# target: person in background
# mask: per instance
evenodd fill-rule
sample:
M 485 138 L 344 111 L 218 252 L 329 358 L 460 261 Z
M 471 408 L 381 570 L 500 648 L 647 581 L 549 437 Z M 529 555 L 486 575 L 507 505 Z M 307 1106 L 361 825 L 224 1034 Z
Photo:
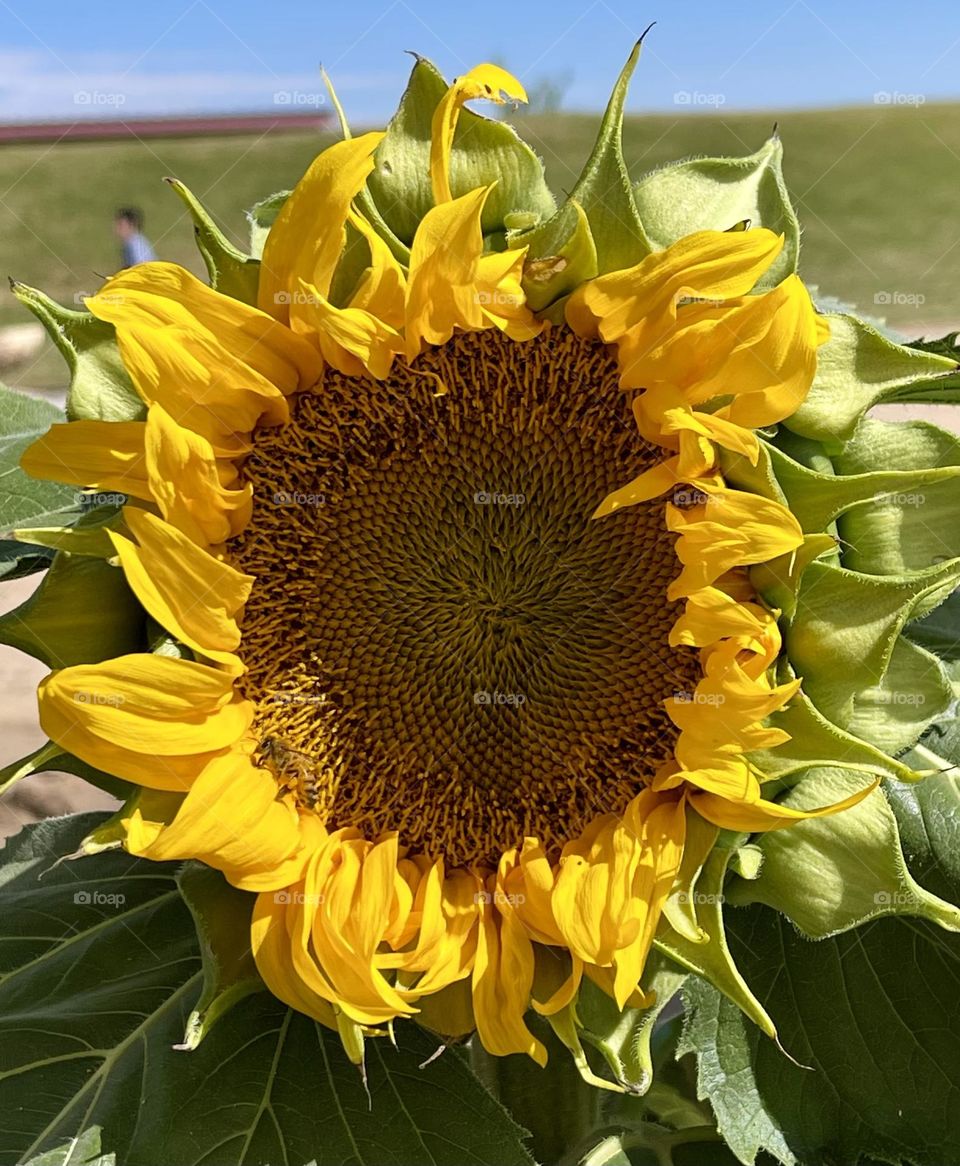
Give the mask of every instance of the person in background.
M 121 241 L 122 255 L 122 264 L 124 268 L 155 260 L 156 256 L 152 245 L 143 233 L 143 216 L 141 211 L 133 206 L 117 210 L 115 217 L 115 232 Z

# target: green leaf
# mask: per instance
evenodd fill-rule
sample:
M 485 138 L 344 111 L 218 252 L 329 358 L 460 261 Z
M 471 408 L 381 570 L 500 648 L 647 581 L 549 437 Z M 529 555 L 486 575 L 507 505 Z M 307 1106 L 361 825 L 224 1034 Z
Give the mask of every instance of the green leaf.
M 236 1004 L 193 1053 L 175 1050 L 202 983 L 194 926 L 175 884 L 172 866 L 148 863 L 114 851 L 55 866 L 56 857 L 75 851 L 100 816 L 86 815 L 41 823 L 8 844 L 0 864 L 4 909 L 0 921 L 0 1162 L 76 1166 L 81 1162 L 130 1166 L 296 1166 L 349 1162 L 353 1166 L 418 1163 L 440 1166 L 532 1166 L 517 1128 L 452 1050 L 421 1070 L 437 1043 L 411 1023 L 398 1026 L 398 1049 L 383 1041 L 368 1041 L 368 1096 L 361 1077 L 342 1051 L 338 1037 L 261 992 Z
M 680 1051 L 698 1055 L 701 1095 L 711 1100 L 723 1138 L 743 1163 L 751 1163 L 758 1149 L 765 1147 L 786 1163 L 855 1165 L 863 1154 L 914 1166 L 955 1166 L 960 1160 L 960 1013 L 955 1006 L 960 986 L 960 938 L 946 935 L 925 921 L 880 919 L 844 935 L 814 943 L 800 937 L 786 920 L 762 906 L 729 912 L 728 929 L 738 963 L 775 1020 L 784 1046 L 804 1067 L 798 1067 L 746 1022 L 739 1010 L 702 981 L 689 981 L 685 993 L 691 1016 Z
M 883 401 L 904 400 L 938 400 L 938 388 L 956 367 L 956 361 L 896 344 L 865 323 L 851 316 L 832 314 L 827 317 L 831 332 L 830 340 L 819 349 L 817 372 L 809 395 L 797 411 L 782 423 L 790 430 L 823 443 L 828 452 L 834 452 L 852 437 L 861 419 L 870 408 Z
M 24 450 L 55 423 L 63 420 L 63 413 L 50 403 L 27 396 L 0 386 L 0 507 L 0 532 L 8 533 L 18 526 L 42 523 L 54 517 L 76 513 L 78 508 L 77 491 L 73 487 L 33 479 L 20 468 L 19 461 Z M 36 549 L 22 547 L 17 540 L 6 538 L 3 543 L 10 544 L 7 561 L 14 565 L 23 559 L 37 556 Z
M 508 244 L 512 247 L 528 246 L 531 261 L 562 256 L 566 261 L 549 280 L 538 278 L 536 288 L 526 279 L 525 290 L 537 298 L 531 302 L 550 302 L 568 293 L 581 282 L 598 274 L 631 266 L 649 254 L 653 248 L 639 216 L 622 150 L 623 109 L 631 77 L 639 57 L 643 38 L 635 46 L 616 83 L 603 118 L 594 148 L 567 200 L 549 220 L 531 229 L 511 233 Z M 584 215 L 593 247 L 587 247 L 584 236 Z M 591 256 L 595 251 L 596 266 L 591 270 Z
M 0 642 L 18 648 L 54 669 L 82 663 L 95 663 L 136 650 L 144 645 L 144 613 L 127 584 L 122 570 L 102 559 L 59 552 L 37 589 L 26 601 L 0 618 Z
M 720 995 L 703 983 L 688 982 L 686 993 L 691 1015 L 681 1050 L 698 1053 L 701 1094 L 712 1102 L 722 1134 L 743 1163 L 749 1163 L 762 1145 L 788 1163 L 854 1166 L 862 1155 L 912 1166 L 956 1166 L 960 1160 L 960 1015 L 956 1006 L 960 985 L 960 936 L 945 933 L 926 921 L 900 917 L 875 920 L 842 935 L 814 942 L 801 938 L 786 920 L 764 907 L 728 911 L 727 928 L 739 966 L 776 1021 L 784 1046 L 808 1069 L 799 1068 L 777 1053 Z M 956 774 L 943 773 L 908 787 L 891 781 L 884 788 L 898 819 L 901 841 L 911 875 L 928 890 L 955 904 L 960 896 L 960 802 Z M 960 759 L 960 737 L 955 720 L 933 728 L 924 739 L 946 757 Z M 907 759 L 919 766 L 921 749 Z
M 706 229 L 725 231 L 744 220 L 785 236 L 783 250 L 761 281 L 760 287 L 773 286 L 797 269 L 799 246 L 799 224 L 787 191 L 782 172 L 783 145 L 775 135 L 754 154 L 738 158 L 699 158 L 670 165 L 643 178 L 632 189 L 641 221 L 654 248 L 665 248 L 687 234 Z
M 48 568 L 52 559 L 52 553 L 36 546 L 9 539 L 0 539 L 0 581 L 7 581 L 21 578 Z
M 417 227 L 433 203 L 429 171 L 431 124 L 435 109 L 449 86 L 431 61 L 418 57 L 397 111 L 375 153 L 375 167 L 366 184 L 372 202 L 394 236 L 407 246 L 411 244 Z M 556 203 L 545 182 L 542 163 L 509 125 L 480 116 L 467 108 L 462 111 L 455 133 L 450 164 L 450 185 L 454 197 L 496 182 L 484 208 L 481 223 L 484 235 L 503 234 L 508 216 L 518 213 L 533 215 L 536 222 L 551 216 Z
M 71 310 L 58 304 L 38 290 L 19 283 L 12 283 L 11 288 L 18 299 L 36 315 L 65 359 L 71 374 L 66 411 L 68 420 L 81 419 L 115 421 L 144 419 L 146 412 L 145 405 L 135 390 L 121 359 L 113 326 L 97 319 L 90 312 Z
M 173 178 L 165 179 L 184 203 L 193 221 L 197 245 L 206 265 L 211 285 L 224 294 L 248 304 L 256 305 L 260 265 L 259 260 L 242 252 L 229 241 L 200 202 L 184 184 Z
M 193 861 L 183 868 L 178 877 L 178 885 L 193 917 L 202 956 L 204 978 L 201 996 L 188 1021 L 183 1043 L 184 1048 L 195 1049 L 206 1036 L 213 1024 L 240 1000 L 264 987 L 253 957 L 250 941 L 250 921 L 256 896 L 233 888 L 220 873 Z
M 734 880 L 726 889 L 727 900 L 737 907 L 760 902 L 787 916 L 810 938 L 819 939 L 846 931 L 873 918 L 889 915 L 923 916 L 951 930 L 960 930 L 960 910 L 922 888 L 911 875 L 903 856 L 896 818 L 884 793 L 878 788 L 855 806 L 840 813 L 799 822 L 787 829 L 760 834 L 756 843 L 764 857 L 759 877 L 752 881 Z M 810 809 L 839 801 L 865 784 L 865 776 L 826 768 L 811 771 L 778 801 L 793 808 Z

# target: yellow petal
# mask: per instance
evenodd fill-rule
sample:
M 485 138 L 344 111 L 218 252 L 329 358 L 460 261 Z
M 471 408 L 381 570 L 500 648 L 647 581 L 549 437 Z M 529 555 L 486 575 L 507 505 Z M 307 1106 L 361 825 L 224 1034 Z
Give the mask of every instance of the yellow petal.
M 271 993 L 292 1008 L 319 1021 L 332 1029 L 336 1028 L 336 1018 L 333 1006 L 329 1001 L 306 985 L 294 968 L 291 954 L 292 942 L 287 925 L 287 903 L 290 895 L 298 893 L 295 887 L 286 892 L 261 893 L 255 902 L 251 926 L 251 947 L 258 970 Z
M 519 282 L 525 251 L 518 250 L 496 255 L 484 255 L 480 218 L 490 188 L 481 188 L 429 210 L 419 225 L 412 246 L 407 294 L 405 335 L 407 360 L 413 360 L 425 342 L 438 345 L 448 340 L 456 327 L 468 331 L 498 326 L 515 340 L 534 336 L 542 327 L 527 309 Z
M 572 327 L 583 329 L 584 317 L 592 314 L 604 341 L 617 342 L 626 337 L 629 346 L 621 356 L 622 384 L 642 388 L 644 383 L 632 374 L 638 357 L 666 342 L 676 326 L 678 303 L 687 296 L 723 300 L 747 294 L 783 247 L 783 239 L 762 227 L 740 232 L 701 231 L 684 237 L 665 249 L 652 254 L 633 267 L 603 275 L 577 289 L 568 301 L 567 318 Z
M 455 132 L 462 107 L 466 101 L 482 98 L 500 104 L 505 103 L 501 93 L 505 93 L 510 100 L 526 102 L 528 98 L 523 87 L 515 77 L 500 67 L 492 64 L 481 64 L 455 80 L 439 103 L 433 115 L 431 130 L 430 174 L 435 204 L 452 200 L 449 180 L 450 162 Z
M 525 1053 L 541 1065 L 546 1065 L 546 1049 L 527 1029 L 523 1017 L 530 1003 L 535 966 L 532 944 L 524 929 L 507 903 L 498 910 L 493 901 L 481 903 L 481 914 L 472 984 L 473 1008 L 479 1037 L 484 1048 L 495 1056 Z M 496 895 L 496 876 L 491 876 L 489 894 Z
M 99 664 L 73 666 L 51 673 L 38 687 L 40 723 L 50 738 L 93 765 L 101 767 L 89 744 L 103 742 L 106 751 L 119 749 L 129 753 L 162 758 L 208 753 L 231 746 L 245 734 L 252 719 L 253 705 L 236 697 L 231 675 L 195 662 L 147 654 L 132 654 L 111 659 Z M 83 753 L 73 746 L 80 742 Z
M 256 768 L 244 752 L 225 753 L 204 769 L 171 818 L 162 822 L 152 841 L 145 838 L 141 823 L 149 820 L 149 806 L 139 804 L 131 815 L 126 846 L 130 852 L 157 861 L 197 859 L 224 872 L 230 880 L 247 872 L 271 871 L 297 850 L 300 840 L 295 813 L 290 806 L 278 801 L 276 781 L 266 770 Z
M 200 546 L 217 546 L 244 529 L 252 514 L 252 486 L 248 484 L 238 489 L 226 489 L 222 483 L 222 469 L 209 442 L 189 429 L 181 427 L 158 404 L 150 407 L 145 432 L 145 454 L 150 493 L 167 521 Z
M 352 201 L 362 189 L 374 165 L 373 154 L 384 134 L 375 132 L 337 142 L 319 154 L 284 203 L 268 235 L 261 262 L 258 301 L 261 311 L 286 324 L 297 311 L 294 295 L 302 280 L 317 288 L 326 297 L 345 241 L 345 225 Z
M 145 424 L 141 421 L 115 422 L 80 420 L 62 424 L 55 424 L 23 452 L 19 463 L 25 472 L 38 479 L 58 481 L 93 489 L 127 494 L 140 499 L 148 499 L 147 470 L 144 454 Z
M 170 263 L 145 263 L 126 270 L 108 280 L 101 292 L 85 301 L 94 315 L 114 325 L 123 361 L 141 396 L 149 404 L 158 403 L 177 421 L 210 441 L 225 453 L 242 451 L 245 438 L 257 424 L 278 424 L 289 416 L 284 395 L 316 383 L 321 365 L 313 347 L 266 314 L 211 289 L 182 268 Z
M 812 810 L 799 810 L 762 799 L 746 804 L 729 801 L 713 793 L 693 793 L 689 795 L 691 805 L 703 817 L 720 827 L 745 832 L 759 832 L 778 829 L 808 818 L 824 816 L 840 812 L 857 804 L 870 794 L 878 785 L 878 781 L 870 784 L 846 798 L 831 805 Z
M 383 379 L 388 375 L 395 355 L 405 350 L 403 340 L 397 331 L 368 311 L 357 307 L 337 308 L 328 302 L 314 286 L 301 282 L 303 311 L 291 322 L 295 330 L 316 336 L 322 356 L 326 362 L 347 375 L 358 376 L 368 373 L 376 379 Z
M 108 532 L 131 588 L 148 613 L 165 629 L 189 647 L 209 658 L 236 668 L 239 663 L 233 654 L 240 644 L 240 631 L 235 617 L 249 596 L 253 579 L 211 556 L 174 527 L 147 513 L 128 507 L 124 511 L 124 518 L 136 542 L 113 532 Z
M 359 212 L 351 211 L 349 221 L 364 238 L 370 251 L 371 261 L 370 266 L 364 273 L 350 299 L 349 307 L 366 311 L 397 331 L 403 327 L 406 290 L 406 274 L 387 244 Z

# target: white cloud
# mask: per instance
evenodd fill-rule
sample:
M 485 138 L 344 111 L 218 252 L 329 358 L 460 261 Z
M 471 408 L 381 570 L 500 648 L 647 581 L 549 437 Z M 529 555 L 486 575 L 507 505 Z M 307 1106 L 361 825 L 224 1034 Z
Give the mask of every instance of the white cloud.
M 158 63 L 156 52 L 151 54 L 150 66 L 116 54 L 59 57 L 44 51 L 0 49 L 0 121 L 71 121 L 87 118 L 156 116 L 235 112 L 307 112 L 328 107 L 329 101 L 318 71 L 275 74 L 265 67 L 255 71 L 215 71 L 176 59 Z M 343 100 L 353 91 L 366 95 L 380 91 L 396 94 L 397 77 L 373 74 L 337 77 L 337 89 Z

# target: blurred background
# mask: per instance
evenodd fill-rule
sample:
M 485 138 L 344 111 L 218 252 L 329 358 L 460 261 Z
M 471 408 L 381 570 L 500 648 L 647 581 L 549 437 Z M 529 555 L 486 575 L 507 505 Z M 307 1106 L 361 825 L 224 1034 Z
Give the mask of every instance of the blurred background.
M 486 59 L 512 70 L 529 89 L 531 105 L 509 115 L 543 159 L 554 191 L 570 189 L 589 151 L 607 95 L 636 37 L 654 20 L 628 100 L 624 150 L 633 180 L 672 160 L 697 154 L 751 154 L 777 126 L 785 147 L 786 179 L 804 229 L 800 271 L 808 283 L 911 337 L 941 335 L 960 327 L 956 269 L 960 254 L 960 16 L 954 0 L 895 5 L 820 0 L 660 3 L 653 0 L 467 5 L 431 0 L 319 4 L 314 0 L 167 0 L 154 6 L 0 0 L 0 273 L 34 285 L 71 307 L 123 264 L 114 214 L 123 206 L 142 211 L 144 235 L 157 255 L 201 273 L 188 218 L 162 177 L 179 177 L 201 198 L 229 237 L 246 246 L 245 210 L 265 195 L 292 186 L 335 128 L 318 66 L 326 66 L 354 128 L 384 125 L 404 89 L 412 51 L 431 58 L 449 78 Z M 0 381 L 56 401 L 65 389 L 63 364 L 35 322 L 4 288 L 0 295 Z M 0 648 L 0 765 L 38 746 L 33 687 L 43 668 L 14 652 Z M 76 793 L 71 781 L 37 778 L 0 810 L 0 833 L 14 830 L 43 804 L 48 811 L 70 808 Z M 23 600 L 35 582 L 29 578 L 0 589 L 2 611 Z

